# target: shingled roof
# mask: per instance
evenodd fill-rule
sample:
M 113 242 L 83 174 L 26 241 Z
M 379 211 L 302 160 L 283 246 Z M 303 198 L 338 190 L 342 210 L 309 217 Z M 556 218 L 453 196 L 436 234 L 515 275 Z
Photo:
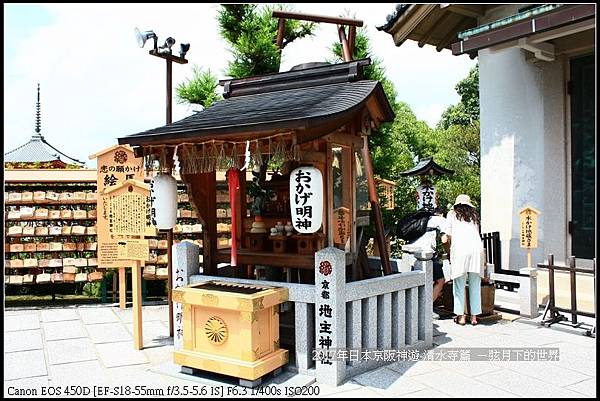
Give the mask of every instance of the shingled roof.
M 401 176 L 405 176 L 431 175 L 436 175 L 440 176 L 446 174 L 452 175 L 454 171 L 443 167 L 439 165 L 434 161 L 432 157 L 420 159 L 416 166 L 408 170 L 401 172 Z
M 75 164 L 84 165 L 85 163 L 66 155 L 48 143 L 41 134 L 40 92 L 40 88 L 38 83 L 38 88 L 36 110 L 36 116 L 35 133 L 28 142 L 4 154 L 4 163 L 25 163 L 48 162 L 53 162 L 57 161 L 67 164 Z
M 362 80 L 362 67 L 371 63 L 368 58 L 334 65 L 319 65 L 315 67 L 242 79 L 220 81 L 224 88 L 225 99 L 202 111 L 174 123 L 139 133 L 119 138 L 119 144 L 143 145 L 170 144 L 185 142 L 200 142 L 212 139 L 226 140 L 231 139 L 257 139 L 277 132 L 294 131 L 301 137 L 303 132 L 310 131 L 311 135 L 326 134 L 346 123 L 371 99 L 378 103 L 381 114 L 375 117 L 380 122 L 393 121 L 394 115 L 381 85 L 378 81 Z
M 28 142 L 11 151 L 4 154 L 4 163 L 25 163 L 46 162 L 61 161 L 68 164 L 79 164 L 83 165 L 85 163 L 70 157 L 55 148 L 46 141 L 42 135 L 33 135 Z

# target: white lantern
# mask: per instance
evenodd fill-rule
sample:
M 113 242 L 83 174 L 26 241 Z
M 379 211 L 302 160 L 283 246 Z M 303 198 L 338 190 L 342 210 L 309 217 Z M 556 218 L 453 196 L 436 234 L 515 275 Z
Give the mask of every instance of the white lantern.
M 293 228 L 300 233 L 314 233 L 321 228 L 323 217 L 323 179 L 320 170 L 314 167 L 300 167 L 292 171 L 290 178 L 290 204 Z
M 175 226 L 177 218 L 177 182 L 170 174 L 160 173 L 155 176 L 151 183 L 152 217 L 157 228 L 161 230 L 171 229 Z

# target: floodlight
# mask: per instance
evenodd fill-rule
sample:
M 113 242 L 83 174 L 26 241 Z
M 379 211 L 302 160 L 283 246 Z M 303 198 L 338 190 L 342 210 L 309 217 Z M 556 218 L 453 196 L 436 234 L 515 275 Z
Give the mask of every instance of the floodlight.
M 140 48 L 143 48 L 147 40 L 153 38 L 154 40 L 154 46 L 156 49 L 157 43 L 157 38 L 156 34 L 152 31 L 146 31 L 142 32 L 137 28 L 135 28 L 135 32 L 137 41 Z

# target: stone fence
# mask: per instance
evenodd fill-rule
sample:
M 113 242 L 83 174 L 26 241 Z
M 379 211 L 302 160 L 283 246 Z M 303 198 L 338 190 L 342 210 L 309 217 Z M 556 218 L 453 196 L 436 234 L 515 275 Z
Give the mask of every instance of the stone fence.
M 235 282 L 245 284 L 273 286 L 289 288 L 289 302 L 294 304 L 295 349 L 290 351 L 293 355 L 294 365 L 288 367 L 301 373 L 315 376 L 318 383 L 338 385 L 350 377 L 392 362 L 394 358 L 389 356 L 398 350 L 407 349 L 424 349 L 432 346 L 432 253 L 422 252 L 415 253 L 416 260 L 413 271 L 401 272 L 387 276 L 346 283 L 345 252 L 336 248 L 327 248 L 315 253 L 315 285 L 202 275 L 198 273 L 198 250 L 195 244 L 183 242 L 173 246 L 173 272 L 186 275 L 185 282 L 191 284 L 213 280 Z M 375 350 L 382 358 L 372 358 Z

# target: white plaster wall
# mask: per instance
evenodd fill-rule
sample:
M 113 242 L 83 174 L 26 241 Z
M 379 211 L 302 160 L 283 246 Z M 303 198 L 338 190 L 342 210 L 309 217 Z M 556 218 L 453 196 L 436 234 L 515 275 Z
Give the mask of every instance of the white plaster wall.
M 496 21 L 500 19 L 505 17 L 514 15 L 518 13 L 518 10 L 531 4 L 508 4 L 497 7 L 495 7 L 487 11 L 485 15 L 479 18 L 478 22 L 480 26 L 481 25 Z
M 567 185 L 567 174 L 571 174 L 567 169 L 567 136 L 569 131 L 566 127 L 565 114 L 566 100 L 565 75 L 566 61 L 563 56 L 552 62 L 541 62 L 536 65 L 542 70 L 543 86 L 544 161 L 544 180 L 543 209 L 545 214 L 543 232 L 545 238 L 543 256 L 545 261 L 549 253 L 554 254 L 556 262 L 564 263 L 567 251 L 567 243 L 571 238 L 567 231 L 568 214 L 567 207 L 567 197 L 570 197 Z
M 532 261 L 534 265 L 543 261 L 548 252 L 553 252 L 558 259 L 560 253 L 564 253 L 566 211 L 564 206 L 565 178 L 563 103 L 560 87 L 563 81 L 561 63 L 555 62 L 542 66 L 527 62 L 523 49 L 512 48 L 492 53 L 488 49 L 479 51 L 481 121 L 481 174 L 482 232 L 499 231 L 502 243 L 502 253 L 503 269 L 517 269 L 526 266 L 527 252 L 519 246 L 519 209 L 531 205 L 542 212 L 539 221 L 538 248 L 532 252 Z

